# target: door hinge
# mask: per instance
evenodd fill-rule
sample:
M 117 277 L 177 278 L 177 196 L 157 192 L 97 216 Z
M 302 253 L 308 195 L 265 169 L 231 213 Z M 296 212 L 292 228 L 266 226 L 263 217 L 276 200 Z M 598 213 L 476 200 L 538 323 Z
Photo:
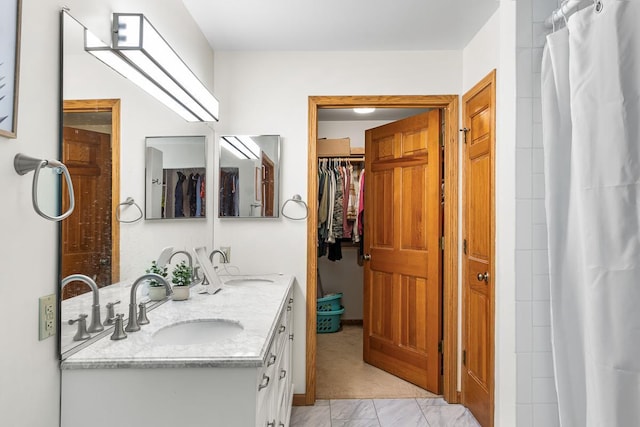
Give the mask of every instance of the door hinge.
M 463 252 L 466 256 L 467 252 L 467 241 L 465 238 L 463 241 Z
M 463 143 L 466 144 L 467 144 L 467 134 L 471 129 L 465 127 L 459 130 L 462 132 L 463 132 Z
M 444 120 L 441 124 L 440 144 L 441 148 L 445 146 L 445 123 Z
M 441 340 L 440 342 L 439 340 L 438 347 L 438 352 L 442 354 L 444 353 L 444 349 L 443 351 L 444 346 L 444 342 Z
M 463 350 L 462 355 L 462 364 L 466 366 L 466 350 Z
M 439 243 L 440 250 L 444 250 L 445 241 L 445 237 L 441 235 Z

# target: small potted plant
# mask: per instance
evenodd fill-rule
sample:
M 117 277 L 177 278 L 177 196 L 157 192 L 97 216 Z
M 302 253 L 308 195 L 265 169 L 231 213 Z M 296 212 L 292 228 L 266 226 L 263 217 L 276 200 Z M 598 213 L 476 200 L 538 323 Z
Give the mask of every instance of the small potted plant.
M 189 298 L 189 291 L 192 280 L 193 271 L 192 268 L 187 265 L 185 261 L 183 261 L 175 267 L 172 272 L 173 294 L 173 300 L 185 300 Z
M 166 296 L 166 289 L 164 285 L 154 279 L 150 279 L 148 282 L 149 288 L 149 297 L 152 301 L 156 301 L 163 300 Z M 159 267 L 154 259 L 151 264 L 150 268 L 146 269 L 146 273 L 154 273 L 166 278 L 168 275 L 167 267 Z

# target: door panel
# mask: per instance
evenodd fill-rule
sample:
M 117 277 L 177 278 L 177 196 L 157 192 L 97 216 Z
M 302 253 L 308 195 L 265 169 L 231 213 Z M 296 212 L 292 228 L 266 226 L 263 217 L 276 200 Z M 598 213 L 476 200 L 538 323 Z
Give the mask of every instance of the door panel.
M 364 317 L 364 361 L 436 393 L 440 392 L 441 359 L 438 348 L 441 337 L 441 252 L 439 246 L 441 231 L 440 191 L 441 176 L 440 153 L 440 129 L 441 111 L 435 110 L 366 131 L 365 220 L 365 250 L 372 258 L 365 264 Z
M 62 276 L 79 273 L 94 278 L 99 287 L 111 284 L 112 237 L 111 222 L 111 153 L 110 136 L 107 134 L 65 127 L 63 131 L 63 161 L 67 166 L 71 175 L 75 194 L 76 209 L 66 220 L 61 222 L 62 236 Z M 88 287 L 81 283 L 72 283 L 64 287 L 63 299 L 89 291 Z M 63 193 L 62 206 L 66 210 L 69 203 L 66 188 Z
M 466 141 L 464 148 L 464 165 L 463 182 L 464 206 L 463 237 L 466 243 L 466 250 L 463 256 L 463 344 L 462 393 L 463 402 L 471 411 L 483 427 L 493 426 L 494 398 L 494 253 L 495 220 L 494 211 L 494 156 L 495 134 L 495 74 L 491 73 L 463 97 L 463 114 L 464 126 L 467 130 Z

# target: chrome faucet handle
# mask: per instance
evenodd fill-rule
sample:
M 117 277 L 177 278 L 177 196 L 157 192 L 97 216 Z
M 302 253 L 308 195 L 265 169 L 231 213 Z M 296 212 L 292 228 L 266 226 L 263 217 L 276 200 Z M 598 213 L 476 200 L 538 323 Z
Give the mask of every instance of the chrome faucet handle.
M 74 341 L 81 341 L 91 338 L 87 331 L 86 322 L 87 314 L 80 314 L 78 318 L 74 319 L 68 320 L 68 324 L 71 325 L 78 323 L 77 331 L 73 338 Z
M 114 305 L 118 304 L 122 301 L 119 300 L 114 302 L 110 302 L 106 304 L 107 311 L 107 315 L 104 324 L 109 326 L 114 324 L 115 316 Z
M 141 325 L 149 324 L 150 322 L 147 316 L 147 310 L 146 306 L 147 302 L 142 302 L 138 304 L 139 309 L 138 318 L 138 324 Z
M 112 340 L 121 340 L 127 338 L 127 336 L 123 328 L 123 314 L 117 314 L 115 317 L 108 319 L 115 323 L 115 325 L 113 333 L 110 338 Z
M 134 302 L 130 302 L 129 307 L 129 314 L 127 326 L 125 327 L 125 331 L 128 332 L 135 332 L 140 330 L 141 329 L 137 319 L 137 312 L 136 305 Z

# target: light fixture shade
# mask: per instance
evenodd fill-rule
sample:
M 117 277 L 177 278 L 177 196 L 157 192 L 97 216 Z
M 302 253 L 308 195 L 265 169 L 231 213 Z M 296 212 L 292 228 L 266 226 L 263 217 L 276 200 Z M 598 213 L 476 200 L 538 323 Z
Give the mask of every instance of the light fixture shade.
M 92 54 L 119 73 L 139 86 L 150 94 L 175 111 L 187 121 L 218 121 L 219 102 L 186 65 L 142 14 L 125 14 L 115 13 L 113 16 L 112 47 L 107 46 L 87 30 L 85 30 L 85 50 Z
M 223 136 L 220 140 L 221 146 L 239 159 L 249 159 L 256 160 L 260 158 L 261 150 L 251 137 L 237 136 Z

